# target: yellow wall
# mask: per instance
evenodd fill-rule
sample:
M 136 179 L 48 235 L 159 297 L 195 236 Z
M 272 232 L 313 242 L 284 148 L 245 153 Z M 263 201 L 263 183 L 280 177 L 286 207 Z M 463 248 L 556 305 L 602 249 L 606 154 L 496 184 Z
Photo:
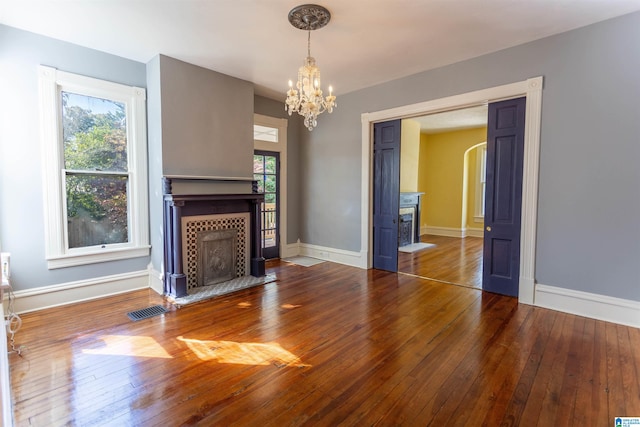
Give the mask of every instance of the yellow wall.
M 403 119 L 401 122 L 401 138 L 400 181 L 400 192 L 418 192 L 419 157 L 420 151 L 420 125 L 417 121 L 409 119 Z
M 420 142 L 418 191 L 424 192 L 421 217 L 421 227 L 437 227 L 450 228 L 458 230 L 466 226 L 466 218 L 462 218 L 462 196 L 464 168 L 464 157 L 465 151 L 474 145 L 486 141 L 486 127 L 434 134 L 422 134 Z M 473 216 L 473 205 L 468 208 Z

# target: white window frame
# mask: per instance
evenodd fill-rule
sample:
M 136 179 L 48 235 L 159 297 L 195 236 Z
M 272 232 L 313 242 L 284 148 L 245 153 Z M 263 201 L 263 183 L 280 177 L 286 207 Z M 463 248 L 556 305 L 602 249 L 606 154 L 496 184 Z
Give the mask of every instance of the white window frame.
M 51 67 L 39 66 L 41 130 L 43 165 L 43 181 L 46 257 L 48 268 L 54 269 L 145 256 L 149 255 L 149 233 L 146 142 L 146 89 L 106 81 L 61 71 Z M 63 142 L 60 105 L 62 91 L 71 92 L 94 97 L 115 100 L 126 105 L 127 135 L 127 150 L 129 175 L 128 198 L 128 242 L 68 249 L 66 225 L 66 194 L 65 190 Z
M 484 202 L 486 183 L 486 158 L 487 146 L 485 141 L 483 144 L 477 147 L 476 160 L 477 160 L 476 167 L 476 178 L 474 218 L 475 222 L 484 222 Z

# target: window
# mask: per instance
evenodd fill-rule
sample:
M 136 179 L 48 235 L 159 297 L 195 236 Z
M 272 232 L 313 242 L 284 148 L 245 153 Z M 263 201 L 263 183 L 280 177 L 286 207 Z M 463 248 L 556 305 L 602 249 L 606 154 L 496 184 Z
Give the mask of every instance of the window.
M 487 151 L 486 142 L 477 148 L 477 165 L 476 169 L 477 173 L 476 184 L 475 210 L 474 214 L 475 220 L 480 221 L 484 220 L 485 208 L 486 173 L 486 157 Z
M 274 127 L 259 125 L 254 123 L 254 140 L 277 143 L 279 139 L 278 133 L 279 129 Z
M 41 107 L 45 187 L 45 222 L 48 268 L 58 268 L 148 255 L 149 249 L 147 200 L 146 129 L 145 90 L 59 71 L 53 68 L 40 66 Z

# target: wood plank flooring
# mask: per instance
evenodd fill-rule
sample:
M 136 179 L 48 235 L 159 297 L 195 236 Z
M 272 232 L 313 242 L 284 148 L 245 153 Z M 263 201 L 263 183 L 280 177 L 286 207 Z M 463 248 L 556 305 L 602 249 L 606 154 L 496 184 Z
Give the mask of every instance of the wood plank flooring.
M 354 268 L 327 262 L 308 268 L 277 261 L 267 263 L 268 271 L 277 274 L 278 281 L 176 310 L 150 289 L 92 301 L 23 315 L 23 325 L 16 335 L 16 343 L 27 347 L 22 356 L 10 355 L 15 419 L 18 426 L 179 426 L 183 425 L 258 426 L 361 426 L 366 425 L 447 426 L 612 426 L 614 416 L 640 416 L 640 330 L 519 304 L 512 298 L 400 274 Z M 125 313 L 159 303 L 172 310 L 166 314 L 132 323 Z
M 403 273 L 412 274 L 420 277 L 482 289 L 482 261 L 483 239 L 479 237 L 471 237 L 461 238 L 432 235 L 421 235 L 421 242 L 434 244 L 434 246 L 412 253 L 398 252 L 398 271 Z

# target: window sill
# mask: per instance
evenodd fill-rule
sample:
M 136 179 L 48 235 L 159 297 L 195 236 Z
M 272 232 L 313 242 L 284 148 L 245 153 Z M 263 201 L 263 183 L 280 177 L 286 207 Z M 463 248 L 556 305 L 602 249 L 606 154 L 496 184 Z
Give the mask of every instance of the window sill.
M 150 253 L 150 245 L 131 248 L 104 250 L 104 252 L 93 253 L 56 256 L 47 258 L 47 265 L 48 269 L 56 269 L 103 262 L 113 261 L 139 257 L 148 256 Z

